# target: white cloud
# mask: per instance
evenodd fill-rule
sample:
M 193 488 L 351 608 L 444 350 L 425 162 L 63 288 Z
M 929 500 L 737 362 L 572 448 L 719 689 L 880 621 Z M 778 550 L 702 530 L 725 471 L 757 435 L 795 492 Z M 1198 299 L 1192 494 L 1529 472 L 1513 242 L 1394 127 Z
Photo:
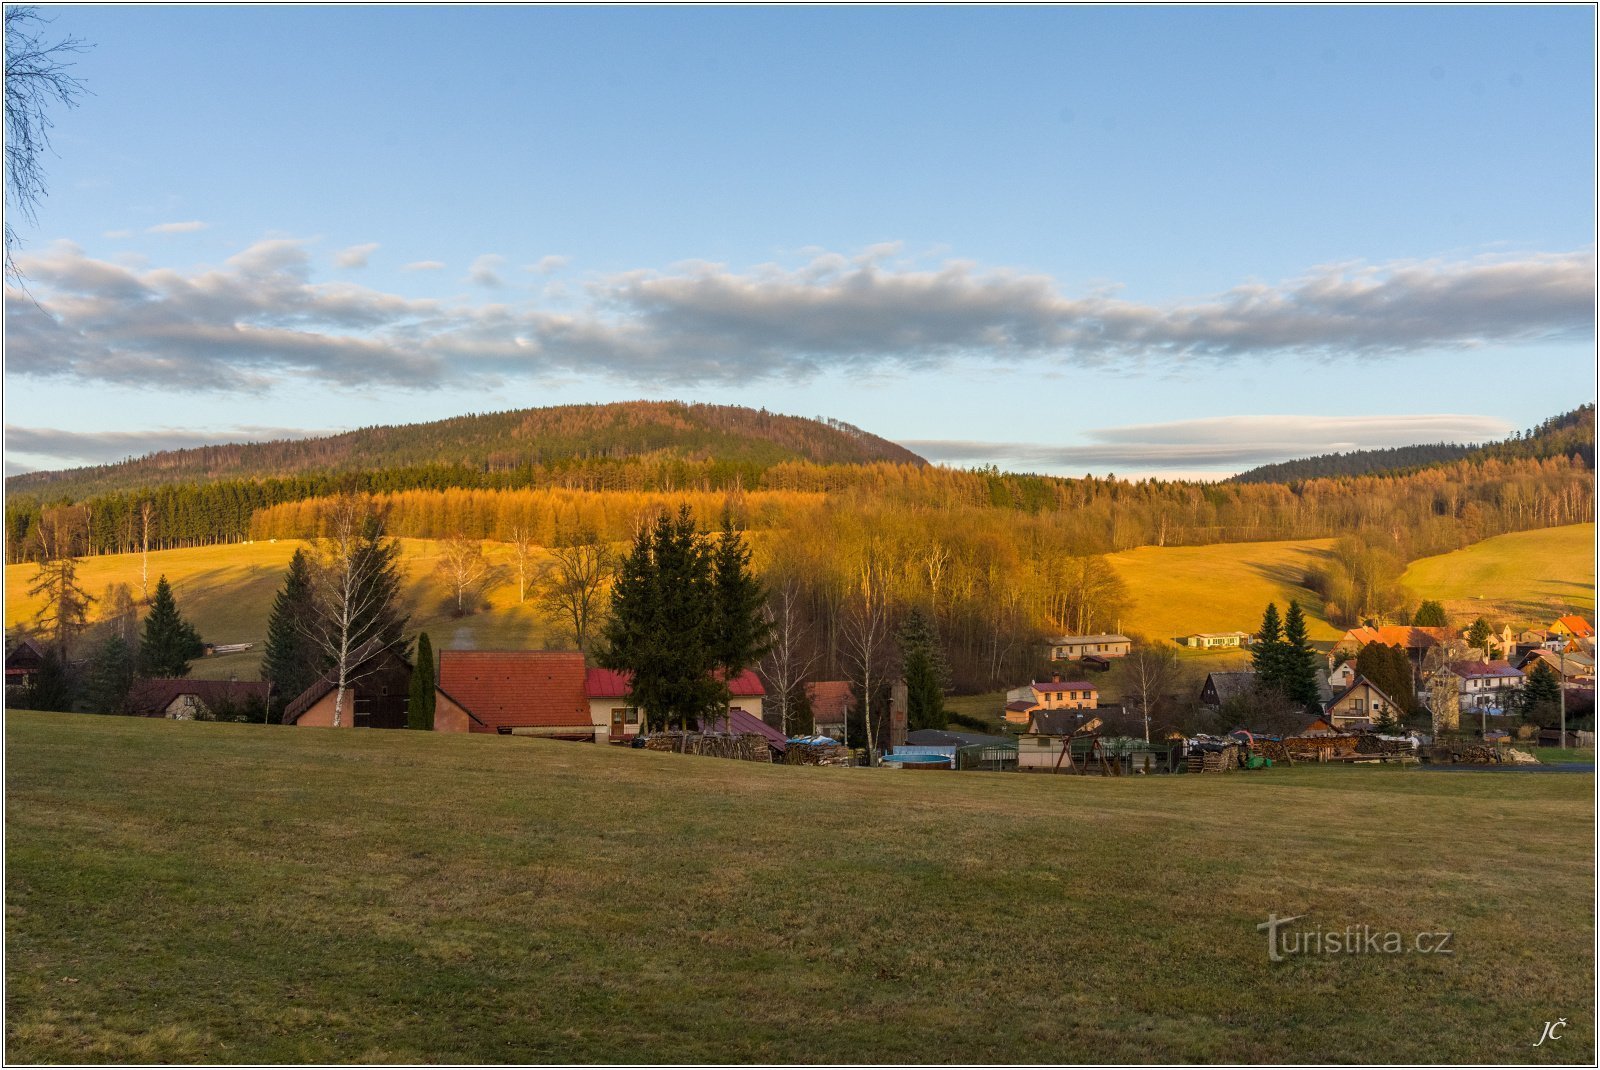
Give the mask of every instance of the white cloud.
M 422 260 L 413 262 L 403 265 L 402 270 L 410 272 L 441 270 L 446 266 L 444 262 L 433 260 Z
M 232 443 L 301 438 L 328 432 L 291 428 L 247 426 L 209 430 L 167 428 L 127 432 L 94 431 L 81 432 L 49 428 L 31 428 L 6 425 L 4 435 L 7 452 L 67 462 L 76 465 L 111 463 L 153 452 Z
M 367 243 L 350 246 L 334 254 L 334 262 L 339 268 L 352 269 L 363 268 L 367 266 L 370 255 L 380 247 L 378 243 Z
M 1245 284 L 1206 300 L 1155 306 L 1098 294 L 1065 296 L 1051 279 L 950 261 L 928 266 L 887 261 L 899 251 L 887 245 L 850 257 L 825 252 L 798 266 L 766 264 L 735 272 L 722 265 L 694 263 L 591 280 L 571 312 L 527 295 L 505 304 L 411 299 L 345 282 L 315 282 L 303 240 L 274 239 L 256 243 L 213 270 L 138 269 L 88 257 L 69 243 L 20 259 L 33 296 L 9 293 L 8 356 L 12 374 L 74 376 L 105 381 L 174 382 L 248 391 L 285 378 L 425 387 L 442 381 L 593 373 L 664 388 L 777 379 L 802 380 L 829 369 L 861 376 L 910 369 L 935 369 L 960 361 L 1057 373 L 1076 368 L 1225 361 L 1261 355 L 1318 360 L 1341 356 L 1384 356 L 1501 344 L 1593 338 L 1594 262 L 1592 251 L 1320 268 L 1277 285 Z M 495 286 L 503 257 L 475 260 L 471 279 Z M 406 270 L 438 270 L 442 262 L 422 260 Z
M 114 240 L 120 240 L 132 237 L 133 231 L 125 229 L 113 230 L 104 232 L 103 237 Z
M 570 258 L 560 255 L 551 254 L 543 257 L 534 264 L 528 266 L 525 270 L 544 275 L 551 274 L 560 270 L 570 263 Z
M 492 288 L 498 288 L 504 286 L 504 281 L 498 272 L 507 260 L 504 256 L 497 254 L 486 254 L 476 258 L 470 267 L 467 280 L 477 285 Z
M 147 228 L 146 233 L 162 235 L 171 234 L 190 233 L 206 229 L 208 224 L 201 221 L 185 221 L 159 224 Z

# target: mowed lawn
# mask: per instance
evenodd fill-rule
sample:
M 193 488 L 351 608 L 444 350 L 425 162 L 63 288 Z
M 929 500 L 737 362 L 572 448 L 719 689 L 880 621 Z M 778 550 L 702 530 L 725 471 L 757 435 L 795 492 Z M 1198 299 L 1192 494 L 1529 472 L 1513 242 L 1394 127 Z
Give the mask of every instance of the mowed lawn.
M 1421 597 L 1441 598 L 1452 617 L 1467 623 L 1481 615 L 1496 623 L 1547 624 L 1561 615 L 1574 612 L 1593 619 L 1595 603 L 1595 525 L 1591 523 L 1512 533 L 1484 540 L 1455 552 L 1412 562 L 1402 582 Z
M 1305 540 L 1170 547 L 1142 547 L 1109 555 L 1109 559 L 1130 590 L 1131 604 L 1121 626 L 1152 639 L 1167 640 L 1194 632 L 1256 631 L 1267 603 L 1276 601 L 1282 613 L 1289 600 L 1298 600 L 1305 611 L 1312 640 L 1335 640 L 1343 633 L 1321 617 L 1321 599 L 1300 584 L 1307 570 L 1327 555 L 1333 540 Z
M 550 1062 L 1593 1061 L 1593 777 L 1563 774 L 1441 774 L 1384 767 L 1123 779 L 787 768 L 545 741 L 10 713 L 7 717 L 7 1060 L 14 1062 Z M 1310 916 L 1295 927 L 1453 934 L 1453 955 L 1333 954 L 1269 962 L 1259 925 L 1269 914 Z M 1555 1017 L 1569 1021 L 1563 1040 L 1532 1046 Z
M 150 587 L 164 573 L 173 587 L 181 610 L 206 640 L 219 643 L 256 643 L 255 650 L 194 661 L 193 677 L 257 679 L 270 609 L 298 541 L 285 540 L 151 552 Z M 541 646 L 551 627 L 530 601 L 520 603 L 509 547 L 486 542 L 486 555 L 506 578 L 479 602 L 479 611 L 459 618 L 453 616 L 453 595 L 435 573 L 439 543 L 429 540 L 403 539 L 401 564 L 406 583 L 402 595 L 412 614 L 411 630 L 428 630 L 435 647 L 521 648 Z M 138 598 L 140 581 L 140 554 L 87 557 L 79 565 L 79 581 L 88 594 L 100 599 L 110 584 L 127 583 Z M 41 601 L 27 594 L 34 565 L 10 565 L 5 567 L 5 628 L 31 623 Z M 91 606 L 91 620 L 98 619 L 104 603 Z

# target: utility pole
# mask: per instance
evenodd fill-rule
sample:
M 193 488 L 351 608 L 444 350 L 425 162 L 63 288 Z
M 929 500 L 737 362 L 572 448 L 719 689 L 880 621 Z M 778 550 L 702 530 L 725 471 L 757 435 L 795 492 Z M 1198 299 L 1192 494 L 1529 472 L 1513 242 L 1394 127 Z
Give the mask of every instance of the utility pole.
M 1561 734 L 1559 746 L 1565 748 L 1567 744 L 1566 721 L 1566 704 L 1565 695 L 1566 691 L 1565 676 L 1565 657 L 1566 649 L 1564 643 L 1560 652 L 1560 675 L 1558 680 L 1560 703 L 1560 730 Z

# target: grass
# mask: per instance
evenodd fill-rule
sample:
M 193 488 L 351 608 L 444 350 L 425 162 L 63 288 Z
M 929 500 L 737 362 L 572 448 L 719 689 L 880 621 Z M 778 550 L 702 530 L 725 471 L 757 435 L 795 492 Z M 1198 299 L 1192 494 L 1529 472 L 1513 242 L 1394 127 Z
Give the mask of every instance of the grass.
M 181 610 L 207 641 L 226 643 L 254 642 L 257 647 L 249 652 L 196 660 L 191 675 L 200 679 L 257 679 L 270 609 L 298 540 L 151 552 L 150 585 L 163 573 L 173 586 Z M 436 649 L 452 647 L 505 648 L 537 647 L 543 643 L 550 628 L 530 603 L 518 604 L 515 578 L 489 593 L 482 611 L 455 619 L 450 593 L 433 573 L 437 558 L 435 541 L 404 539 L 401 562 L 405 580 L 404 596 L 412 608 L 412 629 L 429 631 Z M 139 554 L 88 557 L 79 564 L 80 583 L 89 594 L 99 597 L 110 584 L 127 583 L 138 596 L 140 576 Z M 27 595 L 33 565 L 10 565 L 5 568 L 5 622 L 7 630 L 32 621 L 40 601 Z M 492 542 L 485 547 L 490 560 L 510 568 L 510 550 Z
M 1481 615 L 1496 623 L 1547 625 L 1561 615 L 1574 612 L 1592 619 L 1595 605 L 1595 525 L 1591 523 L 1512 533 L 1484 540 L 1458 551 L 1412 562 L 1401 581 L 1417 596 L 1441 599 L 1452 619 L 1467 623 Z
M 1331 539 L 1170 547 L 1143 547 L 1110 555 L 1112 565 L 1128 586 L 1133 600 L 1121 626 L 1154 639 L 1167 640 L 1194 632 L 1256 631 L 1267 603 L 1277 601 L 1281 612 L 1290 599 L 1298 600 L 1306 611 L 1310 638 L 1315 641 L 1335 640 L 1344 632 L 1321 617 L 1321 599 L 1299 584 L 1304 574 L 1332 545 Z
M 1527 747 L 1521 747 L 1544 763 L 1595 762 L 1595 748 Z
M 6 718 L 7 1059 L 12 1062 L 591 1062 L 1593 1061 L 1593 854 L 1593 778 L 1300 767 L 1250 774 L 1113 779 L 773 767 L 546 741 L 11 713 Z M 1268 915 L 1310 914 L 1305 926 L 1454 933 L 1454 955 L 1322 955 L 1269 963 L 1258 926 Z M 1533 1047 L 1547 1020 L 1571 1022 L 1562 1042 Z

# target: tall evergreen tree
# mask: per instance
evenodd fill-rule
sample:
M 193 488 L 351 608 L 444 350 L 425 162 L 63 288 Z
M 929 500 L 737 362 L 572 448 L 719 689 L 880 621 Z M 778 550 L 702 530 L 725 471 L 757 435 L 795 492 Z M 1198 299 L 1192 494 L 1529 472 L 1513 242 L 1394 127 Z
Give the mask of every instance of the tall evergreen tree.
M 947 728 L 948 717 L 943 705 L 944 694 L 949 682 L 949 671 L 934 623 L 918 608 L 914 607 L 907 615 L 899 631 L 898 638 L 901 650 L 902 672 L 907 688 L 907 726 L 909 730 Z
M 145 620 L 138 653 L 138 673 L 145 678 L 174 678 L 188 676 L 190 660 L 201 655 L 204 648 L 197 631 L 180 613 L 167 578 L 163 574 L 158 581 L 149 613 Z
M 434 726 L 435 707 L 436 703 L 434 657 L 429 636 L 426 632 L 418 634 L 408 702 L 408 728 L 420 730 L 432 730 Z
M 410 615 L 404 611 L 400 593 L 403 584 L 398 564 L 403 549 L 398 539 L 386 538 L 384 523 L 380 516 L 373 514 L 366 518 L 356 552 L 357 560 L 354 574 L 362 578 L 356 596 L 357 604 L 362 608 L 355 618 L 353 629 L 356 633 L 377 637 L 384 647 L 400 652 L 408 645 L 403 634 Z
M 1282 691 L 1285 654 L 1281 619 L 1275 601 L 1267 606 L 1252 647 L 1252 663 L 1257 676 L 1257 687 Z
M 52 645 L 46 648 L 39 668 L 34 674 L 25 696 L 25 708 L 44 711 L 71 712 L 76 692 L 76 683 L 70 667 L 58 646 Z
M 675 517 L 664 512 L 639 533 L 629 554 L 622 560 L 612 592 L 612 611 L 596 658 L 603 667 L 632 674 L 631 697 L 653 726 L 675 723 L 687 732 L 692 720 L 726 707 L 728 686 L 713 673 L 718 664 L 715 640 L 716 596 L 712 552 L 697 530 L 691 509 L 684 505 Z
M 1369 641 L 1358 654 L 1355 665 L 1356 672 L 1367 679 L 1392 700 L 1402 713 L 1409 714 L 1416 707 L 1411 660 L 1402 648 Z
M 1467 641 L 1469 646 L 1483 652 L 1486 657 L 1490 638 L 1493 634 L 1492 628 L 1486 619 L 1480 616 L 1472 624 L 1469 631 Z
M 1412 624 L 1416 627 L 1448 627 L 1448 621 L 1442 603 L 1434 600 L 1424 600 L 1413 617 Z
M 97 713 L 118 714 L 125 712 L 128 696 L 135 680 L 135 655 L 133 650 L 120 634 L 112 634 L 95 651 L 91 658 L 85 696 L 92 711 Z
M 1319 700 L 1317 654 L 1310 644 L 1305 618 L 1298 601 L 1291 600 L 1284 620 L 1283 631 L 1281 691 L 1289 698 L 1308 707 L 1317 707 Z
M 755 665 L 771 651 L 773 626 L 763 611 L 767 592 L 751 568 L 751 552 L 741 533 L 734 529 L 730 515 L 725 511 L 722 530 L 716 544 L 712 563 L 715 604 L 712 641 L 717 664 L 730 682 L 746 669 Z
M 315 611 L 310 563 L 303 549 L 298 547 L 291 559 L 282 589 L 276 595 L 269 618 L 260 677 L 271 685 L 271 715 L 280 714 L 283 707 L 309 687 L 326 668 L 326 656 L 310 639 L 311 622 Z
M 1557 722 L 1561 700 L 1561 683 L 1555 672 L 1546 661 L 1538 660 L 1528 673 L 1524 686 L 1518 699 L 1521 715 L 1525 721 L 1544 727 L 1552 726 Z

